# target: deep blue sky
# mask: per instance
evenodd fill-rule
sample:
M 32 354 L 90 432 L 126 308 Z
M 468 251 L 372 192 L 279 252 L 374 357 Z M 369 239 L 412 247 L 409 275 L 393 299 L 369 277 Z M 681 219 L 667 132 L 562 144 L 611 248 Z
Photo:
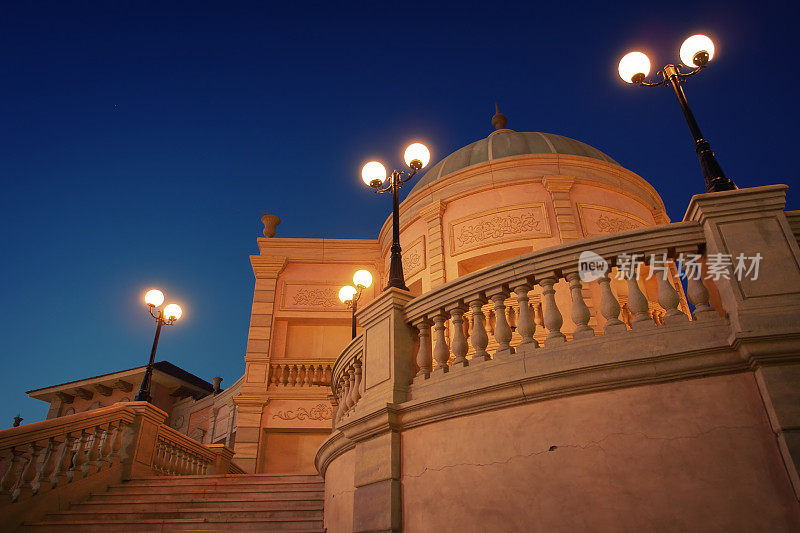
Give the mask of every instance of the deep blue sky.
M 280 237 L 375 238 L 390 209 L 389 197 L 376 197 L 360 184 L 360 164 L 374 156 L 396 165 L 411 138 L 427 141 L 435 160 L 489 133 L 494 100 L 499 100 L 513 130 L 560 133 L 592 144 L 650 181 L 662 195 L 673 220 L 680 220 L 691 195 L 704 190 L 689 134 L 673 96 L 666 88 L 642 89 L 626 85 L 615 75 L 619 56 L 632 49 L 643 48 L 658 66 L 676 59 L 682 38 L 697 32 L 708 32 L 718 44 L 718 54 L 708 70 L 686 83 L 687 96 L 724 169 L 740 187 L 799 182 L 794 157 L 798 150 L 798 38 L 791 3 L 671 2 L 461 2 L 450 4 L 372 2 L 348 6 L 337 2 L 3 2 L 0 6 L 0 277 L 2 284 L 0 427 L 6 427 L 19 411 L 28 423 L 43 418 L 46 404 L 26 398 L 26 390 L 145 364 L 155 326 L 140 302 L 142 290 L 155 285 L 185 306 L 185 319 L 162 334 L 159 356 L 207 379 L 220 374 L 228 386 L 241 375 L 254 280 L 247 256 L 256 252 L 262 209 L 281 216 Z M 789 207 L 799 209 L 797 192 L 789 191 Z

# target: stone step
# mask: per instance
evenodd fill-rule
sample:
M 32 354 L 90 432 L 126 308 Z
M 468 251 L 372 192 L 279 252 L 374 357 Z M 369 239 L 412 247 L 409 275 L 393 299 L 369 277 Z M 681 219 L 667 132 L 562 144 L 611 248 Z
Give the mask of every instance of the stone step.
M 320 533 L 324 532 L 322 520 L 299 520 L 267 519 L 254 521 L 250 520 L 210 520 L 201 518 L 197 519 L 137 520 L 132 521 L 118 520 L 92 521 L 43 521 L 26 524 L 21 527 L 19 531 L 42 533 L 56 532 L 61 533 L 90 533 L 94 532 L 111 533 L 153 533 L 163 531 L 259 531 L 263 532 L 278 531 L 302 531 Z
M 131 503 L 147 503 L 193 501 L 201 500 L 209 502 L 226 502 L 246 500 L 262 502 L 269 501 L 304 500 L 322 500 L 324 496 L 324 490 L 305 490 L 258 492 L 223 492 L 211 490 L 201 490 L 185 491 L 177 493 L 159 493 L 144 490 L 135 492 L 99 493 L 92 493 L 89 502 L 126 504 Z
M 319 475 L 315 474 L 230 474 L 226 475 L 209 475 L 161 476 L 149 478 L 138 478 L 127 481 L 126 484 L 134 485 L 137 484 L 173 484 L 194 483 L 199 481 L 204 483 L 217 482 L 233 483 L 272 482 L 308 482 L 315 481 L 322 482 L 323 480 Z
M 282 484 L 248 484 L 226 485 L 201 484 L 179 486 L 167 485 L 140 485 L 132 486 L 124 484 L 109 486 L 108 491 L 113 493 L 124 492 L 129 492 L 133 493 L 146 491 L 163 494 L 178 493 L 185 491 L 194 491 L 201 490 L 205 491 L 234 492 L 274 492 L 298 490 L 323 490 L 325 483 L 284 483 Z
M 174 511 L 151 510 L 147 511 L 129 511 L 124 508 L 108 512 L 73 510 L 48 514 L 45 518 L 46 521 L 107 521 L 111 520 L 122 521 L 181 519 L 189 519 L 194 518 L 220 521 L 229 520 L 241 520 L 258 521 L 270 519 L 299 520 L 299 521 L 322 520 L 322 510 L 255 510 L 245 507 L 218 510 L 198 509 L 185 509 Z
M 174 512 L 186 510 L 201 509 L 211 512 L 239 509 L 247 509 L 260 511 L 275 510 L 322 510 L 324 502 L 322 498 L 311 500 L 306 499 L 290 500 L 255 501 L 241 498 L 237 500 L 223 500 L 203 498 L 175 501 L 121 502 L 103 502 L 89 501 L 71 506 L 69 511 L 96 512 L 136 512 L 157 511 Z

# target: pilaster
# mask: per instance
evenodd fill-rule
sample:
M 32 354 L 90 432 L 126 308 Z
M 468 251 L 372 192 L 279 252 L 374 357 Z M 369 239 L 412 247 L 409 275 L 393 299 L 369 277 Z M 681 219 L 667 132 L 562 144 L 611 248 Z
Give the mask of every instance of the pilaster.
M 445 258 L 445 252 L 443 234 L 443 218 L 446 208 L 446 204 L 439 199 L 418 211 L 420 215 L 424 219 L 427 225 L 427 236 L 426 240 L 427 246 L 428 271 L 430 275 L 430 289 L 434 288 L 446 282 Z
M 698 222 L 703 226 L 706 242 L 706 260 L 713 254 L 730 255 L 735 266 L 740 253 L 747 257 L 760 256 L 758 276 L 745 275 L 740 279 L 731 271 L 730 279 L 720 278 L 714 282 L 731 323 L 732 333 L 731 344 L 738 349 L 754 369 L 757 383 L 785 465 L 796 494 L 800 499 L 800 383 L 800 336 L 797 332 L 797 325 L 800 321 L 800 250 L 784 213 L 786 185 L 773 185 L 716 193 L 699 194 L 692 198 L 684 219 Z
M 551 196 L 552 203 L 556 218 L 556 223 L 562 242 L 581 238 L 577 222 L 575 218 L 570 197 L 570 191 L 574 183 L 574 179 L 570 178 L 553 176 L 547 176 L 542 179 L 542 184 Z

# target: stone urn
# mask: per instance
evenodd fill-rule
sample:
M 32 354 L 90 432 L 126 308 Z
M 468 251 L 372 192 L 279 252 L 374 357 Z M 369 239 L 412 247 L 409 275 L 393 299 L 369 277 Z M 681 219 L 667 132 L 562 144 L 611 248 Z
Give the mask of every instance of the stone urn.
M 261 218 L 264 228 L 263 233 L 265 237 L 269 238 L 273 237 L 276 233 L 276 227 L 281 223 L 281 219 L 278 216 L 270 214 L 264 214 Z

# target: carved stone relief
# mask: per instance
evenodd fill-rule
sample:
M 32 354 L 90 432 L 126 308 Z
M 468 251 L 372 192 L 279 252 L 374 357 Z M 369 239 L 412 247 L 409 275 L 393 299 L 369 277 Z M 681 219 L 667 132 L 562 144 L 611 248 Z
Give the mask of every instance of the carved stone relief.
M 534 203 L 507 207 L 483 212 L 454 221 L 449 224 L 451 256 L 487 245 L 528 238 L 538 238 L 551 236 L 551 231 L 543 203 Z
M 289 410 L 283 410 L 273 414 L 273 419 L 278 418 L 282 420 L 330 420 L 332 417 L 332 409 L 330 405 L 320 403 L 310 409 L 304 407 L 300 407 Z
M 337 297 L 339 286 L 309 282 L 300 282 L 298 283 L 284 283 L 280 305 L 281 309 L 286 310 L 333 310 L 337 311 L 342 310 L 344 306 Z
M 584 232 L 587 236 L 592 235 L 607 234 L 626 231 L 646 226 L 649 224 L 637 216 L 610 207 L 585 204 L 578 204 L 579 213 Z

